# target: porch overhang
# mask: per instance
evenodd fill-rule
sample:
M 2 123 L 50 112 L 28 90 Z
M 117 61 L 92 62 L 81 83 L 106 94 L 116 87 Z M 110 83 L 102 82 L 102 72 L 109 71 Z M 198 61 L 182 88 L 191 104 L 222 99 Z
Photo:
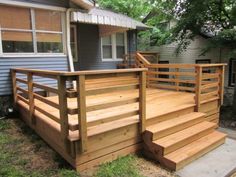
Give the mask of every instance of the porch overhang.
M 71 22 L 76 22 L 90 24 L 96 24 L 100 26 L 104 25 L 105 26 L 109 26 L 121 28 L 126 29 L 137 29 L 142 30 L 150 28 L 146 25 L 136 20 L 122 14 L 119 14 L 111 11 L 98 8 L 94 8 L 87 12 L 78 11 L 76 12 L 72 12 L 71 17 Z

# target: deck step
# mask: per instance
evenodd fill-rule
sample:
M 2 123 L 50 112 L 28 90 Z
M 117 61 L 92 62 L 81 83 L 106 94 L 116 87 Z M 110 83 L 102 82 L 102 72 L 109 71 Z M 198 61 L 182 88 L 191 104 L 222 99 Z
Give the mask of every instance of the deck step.
M 146 131 L 144 135 L 145 138 L 150 139 L 153 141 L 169 135 L 179 131 L 184 130 L 184 129 L 199 123 L 204 121 L 205 113 L 193 112 L 182 116 L 177 117 L 173 119 L 161 122 L 157 124 L 147 127 Z
M 217 131 L 215 131 L 211 133 L 187 145 L 169 154 L 165 155 L 163 159 L 161 160 L 163 164 L 167 167 L 172 170 L 177 170 L 183 167 L 191 162 L 196 159 L 202 156 L 208 152 L 214 149 L 225 142 L 226 135 Z
M 174 151 L 196 140 L 213 132 L 217 126 L 215 123 L 205 121 L 200 123 L 199 123 L 183 130 L 167 136 L 162 138 L 155 141 L 153 141 L 153 145 L 154 145 L 161 155 L 165 155 Z

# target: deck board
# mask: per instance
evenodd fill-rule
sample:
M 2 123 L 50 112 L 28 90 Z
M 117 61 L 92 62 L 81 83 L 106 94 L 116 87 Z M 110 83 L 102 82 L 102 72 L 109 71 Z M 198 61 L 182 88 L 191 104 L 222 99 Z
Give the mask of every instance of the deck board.
M 186 92 L 180 92 L 165 90 L 148 88 L 147 91 L 147 102 L 146 100 L 147 106 L 146 110 L 147 112 L 147 119 L 150 119 L 171 112 L 177 108 L 195 104 L 194 101 L 194 94 Z M 119 92 L 102 94 L 98 95 L 88 96 L 86 101 L 88 106 L 93 106 L 117 101 L 126 100 L 130 98 L 136 98 L 138 95 L 138 90 L 132 91 L 121 91 Z M 113 116 L 117 115 L 121 113 L 126 113 L 131 111 L 138 110 L 138 103 L 129 104 L 100 110 L 92 111 L 87 113 L 87 122 L 97 121 L 98 120 L 105 117 Z M 38 100 L 35 100 L 35 104 L 44 110 L 51 113 L 57 117 L 59 117 L 59 111 L 56 109 Z M 74 126 L 78 125 L 78 115 L 69 115 L 69 124 Z M 68 98 L 68 107 L 72 109 L 77 108 L 77 102 L 76 98 Z M 46 97 L 48 99 L 58 104 L 58 96 Z

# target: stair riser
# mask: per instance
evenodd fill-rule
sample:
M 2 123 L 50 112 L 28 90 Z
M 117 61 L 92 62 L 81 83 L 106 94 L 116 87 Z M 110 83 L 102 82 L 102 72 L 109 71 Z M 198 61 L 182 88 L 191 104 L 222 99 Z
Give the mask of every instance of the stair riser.
M 191 120 L 187 122 L 185 122 L 179 125 L 174 126 L 176 127 L 171 127 L 162 131 L 156 132 L 154 133 L 152 137 L 152 141 L 154 141 L 169 135 L 179 131 L 184 130 L 184 129 L 194 125 L 196 124 L 204 121 L 204 117 L 201 117 L 197 118 L 193 119 L 195 120 Z
M 213 127 L 210 128 L 196 134 L 181 141 L 171 146 L 165 148 L 161 147 L 161 151 L 163 156 L 176 150 L 198 139 L 199 139 L 204 136 L 213 132 L 214 130 L 215 132 L 215 128 Z
M 169 168 L 169 169 L 177 171 L 178 170 L 182 168 L 190 163 L 195 160 L 199 158 L 209 152 L 216 148 L 225 143 L 225 139 L 227 138 L 224 137 L 210 145 L 211 146 L 206 147 L 197 153 L 193 155 L 187 159 L 183 160 L 185 161 L 180 162 L 177 164 L 164 157 L 160 160 L 162 164 Z
M 187 108 L 173 112 L 163 115 L 155 117 L 148 119 L 146 123 L 148 127 L 149 126 L 152 125 L 168 120 L 176 118 L 176 117 L 190 113 L 194 111 L 194 107 L 189 107 L 191 108 Z

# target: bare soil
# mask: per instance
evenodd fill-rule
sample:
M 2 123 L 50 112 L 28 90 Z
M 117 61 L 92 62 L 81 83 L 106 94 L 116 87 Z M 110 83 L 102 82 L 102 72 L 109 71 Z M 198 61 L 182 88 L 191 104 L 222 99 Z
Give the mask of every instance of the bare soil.
M 14 143 L 10 142 L 7 146 L 7 151 L 12 152 L 18 157 L 16 157 L 20 163 L 15 165 L 23 171 L 27 171 L 26 174 L 31 174 L 31 172 L 37 172 L 37 176 L 47 176 L 58 177 L 67 176 L 69 175 L 61 175 L 70 173 L 69 174 L 73 173 L 74 174 L 69 176 L 77 176 L 71 166 L 64 160 L 52 149 L 38 136 L 27 126 L 19 119 L 11 119 L 7 120 L 8 125 L 9 123 L 10 128 L 4 130 L 7 134 L 9 138 L 13 138 L 13 141 L 17 141 Z M 175 174 L 163 168 L 157 163 L 144 158 L 143 156 L 134 156 L 137 160 L 136 164 L 139 172 L 141 176 L 148 177 L 176 177 Z M 79 176 L 84 177 L 91 177 L 95 174 L 99 167 L 95 168 L 85 171 L 81 172 Z M 123 177 L 129 177 L 128 175 Z

